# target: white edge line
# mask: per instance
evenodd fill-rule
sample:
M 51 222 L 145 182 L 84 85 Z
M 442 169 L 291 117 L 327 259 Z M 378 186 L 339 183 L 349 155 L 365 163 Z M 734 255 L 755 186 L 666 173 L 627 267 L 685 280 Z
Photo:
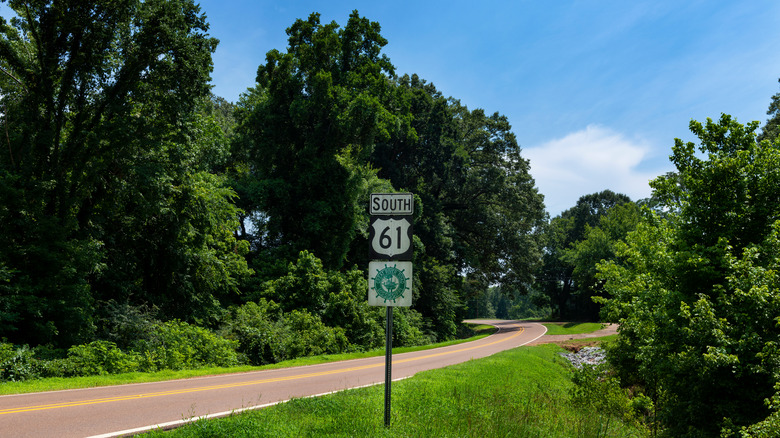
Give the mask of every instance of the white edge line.
M 256 410 L 288 402 L 294 398 L 314 398 L 333 394 L 354 389 L 364 388 L 384 384 L 384 381 L 370 384 L 312 395 L 287 399 L 255 406 L 246 407 L 192 418 L 174 421 L 136 428 L 87 437 L 88 438 L 109 438 L 134 435 L 140 433 L 155 430 L 168 430 L 201 420 L 225 417 L 247 411 Z M 391 380 L 395 382 L 407 379 L 413 376 L 409 376 Z
M 548 330 L 547 327 L 540 323 L 544 329 L 544 332 L 537 337 L 532 340 L 529 341 L 522 344 L 520 345 L 523 346 L 524 346 L 537 340 L 546 334 Z

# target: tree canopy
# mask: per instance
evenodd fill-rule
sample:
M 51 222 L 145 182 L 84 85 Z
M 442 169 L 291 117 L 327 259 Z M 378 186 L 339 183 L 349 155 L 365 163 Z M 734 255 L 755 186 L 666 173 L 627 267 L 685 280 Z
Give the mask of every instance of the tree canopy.
M 210 93 L 211 56 L 217 44 L 199 7 L 192 0 L 123 0 L 85 4 L 9 1 L 17 17 L 0 20 L 0 84 L 4 144 L 0 168 L 0 337 L 18 344 L 46 344 L 62 348 L 96 339 L 114 342 L 134 324 L 142 333 L 155 324 L 174 320 L 225 331 L 259 361 L 283 357 L 290 351 L 314 352 L 298 345 L 242 343 L 247 331 L 236 322 L 276 329 L 281 340 L 296 327 L 310 326 L 313 338 L 330 333 L 340 339 L 333 348 L 371 348 L 382 316 L 361 301 L 367 264 L 368 197 L 371 192 L 413 191 L 415 198 L 415 305 L 398 313 L 399 340 L 411 343 L 454 336 L 469 299 L 500 283 L 508 290 L 523 291 L 532 280 L 539 253 L 539 231 L 544 215 L 543 204 L 507 118 L 467 108 L 415 75 L 399 77 L 382 48 L 387 44 L 379 24 L 352 12 L 344 26 L 322 22 L 316 13 L 289 26 L 287 50 L 270 50 L 257 71 L 257 82 L 235 105 Z M 121 348 L 137 348 L 136 343 L 121 341 Z
M 358 232 L 359 217 L 364 209 L 358 200 L 367 198 L 365 180 L 372 174 L 367 160 L 376 141 L 387 137 L 400 121 L 394 113 L 390 78 L 393 68 L 386 56 L 379 54 L 386 41 L 379 33 L 379 26 L 353 12 L 343 30 L 336 23 L 320 24 L 319 14 L 313 14 L 306 20 L 297 20 L 287 31 L 290 43 L 286 54 L 273 49 L 266 55 L 266 63 L 258 68 L 258 85 L 244 101 L 248 113 L 241 122 L 253 179 L 260 184 L 252 208 L 263 212 L 266 219 L 262 225 L 264 240 L 270 245 L 289 248 L 287 258 L 307 248 L 332 269 L 339 269 L 344 263 L 350 244 Z
M 325 269 L 337 270 L 352 264 L 367 266 L 368 195 L 373 191 L 410 191 L 417 200 L 415 223 L 415 309 L 422 313 L 432 334 L 444 337 L 454 336 L 457 319 L 464 314 L 463 275 L 478 280 L 484 289 L 497 282 L 521 288 L 532 280 L 539 249 L 537 232 L 544 215 L 543 203 L 506 117 L 466 108 L 456 100 L 445 98 L 430 84 L 415 75 L 396 77 L 393 66 L 380 50 L 386 44 L 378 25 L 353 12 L 343 29 L 335 23 L 322 24 L 317 13 L 288 28 L 289 45 L 286 54 L 272 49 L 258 70 L 258 83 L 239 102 L 239 130 L 234 146 L 238 156 L 245 157 L 246 165 L 236 180 L 236 190 L 252 202 L 242 204 L 257 217 L 254 236 L 256 266 L 268 267 L 274 259 L 290 261 L 304 248 L 323 261 Z
M 604 316 L 610 321 L 620 323 L 620 337 L 609 354 L 625 384 L 642 384 L 654 399 L 661 421 L 673 436 L 717 436 L 722 430 L 728 435 L 769 415 L 763 401 L 771 396 L 777 380 L 780 302 L 778 270 L 780 218 L 778 167 L 780 163 L 780 145 L 756 140 L 757 121 L 743 126 L 726 114 L 719 121 L 691 122 L 691 129 L 699 138 L 698 154 L 694 143 L 675 140 L 672 158 L 678 174 L 659 177 L 651 183 L 655 194 L 670 211 L 664 219 L 653 212 L 616 251 L 625 263 L 608 262 L 600 266 L 600 276 L 612 298 L 606 300 Z
M 0 21 L 0 91 L 3 95 L 6 153 L 0 155 L 0 262 L 8 278 L 3 295 L 0 318 L 6 336 L 33 343 L 60 342 L 66 344 L 90 339 L 95 330 L 95 308 L 104 300 L 137 300 L 161 305 L 170 317 L 201 318 L 213 308 L 213 299 L 236 285 L 236 278 L 247 273 L 240 246 L 231 236 L 236 217 L 231 194 L 219 178 L 209 173 L 209 157 L 216 155 L 218 129 L 198 111 L 208 95 L 212 53 L 218 42 L 207 35 L 208 24 L 193 1 L 125 1 L 81 3 L 9 2 L 19 17 Z

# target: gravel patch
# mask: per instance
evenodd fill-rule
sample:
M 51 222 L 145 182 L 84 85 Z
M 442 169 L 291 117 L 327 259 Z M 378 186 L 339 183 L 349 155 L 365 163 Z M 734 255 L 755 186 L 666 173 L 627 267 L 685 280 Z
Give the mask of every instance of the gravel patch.
M 583 367 L 583 365 L 595 366 L 606 361 L 605 352 L 601 347 L 584 347 L 575 353 L 559 353 L 573 364 L 572 365 L 579 369 Z

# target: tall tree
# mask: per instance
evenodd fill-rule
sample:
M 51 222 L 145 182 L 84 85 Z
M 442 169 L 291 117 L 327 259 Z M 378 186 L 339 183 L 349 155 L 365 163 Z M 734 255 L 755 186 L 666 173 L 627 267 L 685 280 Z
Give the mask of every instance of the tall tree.
M 212 191 L 221 185 L 210 176 L 187 170 L 187 166 L 203 157 L 191 140 L 196 134 L 196 108 L 207 95 L 212 53 L 218 41 L 208 36 L 206 19 L 192 0 L 120 0 L 89 2 L 9 1 L 18 18 L 0 20 L 0 92 L 3 96 L 4 153 L 0 155 L 0 260 L 12 277 L 9 293 L 2 298 L 4 335 L 19 342 L 43 343 L 55 341 L 65 345 L 88 339 L 94 329 L 94 311 L 97 300 L 131 296 L 142 289 L 162 294 L 176 290 L 170 276 L 202 273 L 190 262 L 183 273 L 153 254 L 163 248 L 175 247 L 183 239 L 204 239 L 191 245 L 220 246 L 229 211 L 210 233 L 198 227 L 197 208 L 221 203 L 231 195 Z M 127 259 L 121 257 L 130 241 L 138 246 Z M 148 244 L 145 248 L 128 234 L 143 236 Z M 138 259 L 147 261 L 140 274 L 135 272 Z M 164 281 L 167 287 L 154 287 L 154 278 Z M 96 292 L 95 283 L 114 291 Z M 232 253 L 233 247 L 215 251 Z M 124 271 L 131 277 L 115 278 Z
M 241 137 L 239 142 L 249 161 L 249 178 L 257 183 L 243 185 L 249 195 L 254 194 L 252 209 L 263 214 L 264 222 L 260 224 L 266 246 L 282 249 L 282 258 L 292 262 L 301 250 L 310 250 L 330 269 L 341 267 L 352 241 L 358 232 L 358 224 L 365 207 L 357 202 L 366 192 L 366 182 L 374 173 L 367 164 L 375 141 L 387 138 L 399 122 L 391 105 L 393 66 L 380 49 L 388 42 L 381 36 L 379 24 L 360 17 L 355 10 L 342 30 L 335 22 L 321 25 L 319 14 L 314 13 L 306 20 L 298 20 L 287 30 L 289 44 L 286 54 L 274 49 L 267 53 L 265 63 L 258 68 L 257 87 L 248 93 L 241 104 Z
M 454 329 L 453 322 L 465 298 L 455 291 L 472 290 L 486 291 L 488 286 L 500 283 L 520 290 L 531 281 L 540 250 L 536 232 L 543 220 L 543 201 L 529 172 L 529 163 L 521 155 L 521 150 L 506 118 L 497 113 L 488 116 L 483 110 L 470 110 L 454 99 L 444 98 L 433 85 L 415 75 L 398 78 L 400 99 L 409 104 L 411 132 L 406 130 L 377 145 L 371 162 L 380 169 L 379 176 L 390 180 L 396 189 L 412 191 L 421 199 L 423 210 L 415 224 L 415 234 L 420 244 L 416 262 L 421 267 L 419 295 L 414 305 L 422 314 L 432 320 L 437 334 L 449 335 Z M 463 288 L 462 277 L 465 273 L 470 283 L 478 283 L 480 287 Z
M 620 336 L 609 356 L 625 384 L 642 384 L 656 401 L 659 417 L 671 436 L 733 436 L 737 428 L 757 421 L 769 415 L 763 401 L 771 395 L 778 380 L 780 333 L 777 317 L 780 313 L 780 281 L 778 265 L 780 258 L 780 145 L 756 141 L 757 121 L 744 126 L 725 114 L 718 121 L 690 122 L 691 131 L 699 137 L 698 153 L 695 143 L 676 140 L 671 158 L 678 174 L 659 177 L 651 183 L 655 196 L 669 208 L 665 219 L 656 214 L 643 221 L 618 252 L 625 263 L 607 263 L 600 267 L 600 275 L 613 298 L 606 300 L 605 315 L 608 320 L 620 323 Z
M 576 244 L 584 240 L 588 229 L 598 226 L 600 220 L 614 207 L 631 201 L 628 196 L 609 190 L 582 196 L 574 207 L 570 208 L 551 220 L 544 231 L 545 243 L 541 266 L 537 278 L 537 284 L 540 291 L 547 295 L 556 318 L 578 318 L 593 317 L 592 306 L 587 291 L 588 285 L 575 281 L 574 275 L 575 265 L 568 254 Z M 582 294 L 577 295 L 581 285 L 584 289 Z
M 302 249 L 310 249 L 329 269 L 340 268 L 345 261 L 364 261 L 367 196 L 372 186 L 413 192 L 418 200 L 415 221 L 415 308 L 427 318 L 430 331 L 445 338 L 454 334 L 462 302 L 459 292 L 464 273 L 485 287 L 498 282 L 520 288 L 531 280 L 539 249 L 536 232 L 543 218 L 543 204 L 506 118 L 497 114 L 487 115 L 481 110 L 470 111 L 455 100 L 443 98 L 433 86 L 415 76 L 395 79 L 392 65 L 379 51 L 386 42 L 379 34 L 379 26 L 353 13 L 343 30 L 334 23 L 321 25 L 317 13 L 287 29 L 290 43 L 286 53 L 269 51 L 265 64 L 258 69 L 258 86 L 246 93 L 238 109 L 241 126 L 235 148 L 247 158 L 246 178 L 239 180 L 237 187 L 255 200 L 251 209 L 259 213 L 256 246 L 277 259 L 288 259 Z

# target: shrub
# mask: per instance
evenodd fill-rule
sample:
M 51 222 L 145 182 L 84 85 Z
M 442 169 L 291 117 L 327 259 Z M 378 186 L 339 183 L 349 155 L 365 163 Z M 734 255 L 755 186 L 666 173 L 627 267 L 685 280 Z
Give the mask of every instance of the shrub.
M 32 352 L 27 345 L 22 346 L 18 348 L 9 343 L 0 343 L 0 381 L 23 381 L 39 377 L 39 367 L 37 362 L 34 357 Z
M 66 358 L 55 358 L 51 359 L 39 360 L 40 373 L 40 377 L 44 378 L 55 377 L 70 377 L 82 375 L 74 362 Z
M 223 328 L 225 335 L 238 343 L 238 351 L 254 364 L 269 364 L 305 356 L 340 353 L 348 350 L 352 347 L 343 328 L 328 327 L 319 317 L 305 310 L 294 310 L 288 313 L 282 313 L 274 302 L 261 299 L 256 303 L 250 302 L 233 310 L 233 314 Z
M 118 303 L 114 301 L 109 301 L 105 307 L 105 315 L 101 320 L 101 333 L 100 338 L 110 341 L 115 342 L 119 348 L 126 350 L 133 350 L 137 342 L 150 339 L 155 327 L 161 322 L 153 316 L 156 312 L 155 309 L 151 309 L 146 306 L 137 306 L 126 303 Z
M 608 372 L 605 364 L 595 366 L 585 365 L 579 369 L 574 371 L 572 378 L 574 385 L 572 391 L 572 403 L 587 412 L 591 412 L 608 418 L 617 419 L 625 423 L 641 424 L 640 418 L 649 416 L 653 405 L 649 398 L 641 394 L 631 398 L 627 390 L 621 387 L 619 380 Z
M 285 356 L 279 360 L 294 358 L 298 357 L 340 353 L 347 350 L 349 342 L 342 327 L 328 327 L 316 316 L 304 310 L 294 310 L 284 317 L 285 330 L 280 353 Z
M 421 314 L 413 309 L 407 308 L 395 308 L 393 314 L 393 347 L 425 345 L 433 342 L 432 337 L 425 334 L 423 330 L 424 322 Z M 382 323 L 385 324 L 384 317 Z
M 276 352 L 279 348 L 281 325 L 278 321 L 280 312 L 278 306 L 272 301 L 261 299 L 257 303 L 249 302 L 242 306 L 235 308 L 230 317 L 223 328 L 226 337 L 233 339 L 238 343 L 237 349 L 240 354 L 244 355 L 250 363 L 258 365 L 274 363 L 277 361 Z
M 119 349 L 114 342 L 99 340 L 90 343 L 74 346 L 69 349 L 67 360 L 62 362 L 54 361 L 48 371 L 54 373 L 59 371 L 67 374 L 71 372 L 79 376 L 114 374 L 136 371 L 138 364 L 138 360 L 134 355 L 128 354 Z
M 155 325 L 149 340 L 139 343 L 137 351 L 140 355 L 139 360 L 142 370 L 151 371 L 158 369 L 170 369 L 174 370 L 198 368 L 204 366 L 221 366 L 226 367 L 238 364 L 238 356 L 236 350 L 238 343 L 221 337 L 207 329 L 176 320 Z
M 342 327 L 351 344 L 360 349 L 371 349 L 381 347 L 384 341 L 384 330 L 381 322 L 382 309 L 367 305 L 366 294 L 368 286 L 362 272 L 357 269 L 353 269 L 344 273 L 334 272 L 330 274 L 331 287 L 336 291 L 329 294 L 322 316 L 322 321 L 327 325 L 333 327 Z
M 264 283 L 262 295 L 279 303 L 282 309 L 286 312 L 298 309 L 303 309 L 315 314 L 319 314 L 324 310 L 327 297 L 329 293 L 334 291 L 334 287 L 331 282 L 330 273 L 323 268 L 322 261 L 313 254 L 305 250 L 300 252 L 298 258 L 295 263 L 289 263 L 286 275 Z
M 366 302 L 367 284 L 363 271 L 356 268 L 343 272 L 325 269 L 321 260 L 308 251 L 301 251 L 295 263 L 289 263 L 286 274 L 263 284 L 261 295 L 278 303 L 282 311 L 289 315 L 294 311 L 305 311 L 318 317 L 327 327 L 342 327 L 350 343 L 364 349 L 374 348 L 380 346 L 383 338 L 378 309 L 371 309 Z

